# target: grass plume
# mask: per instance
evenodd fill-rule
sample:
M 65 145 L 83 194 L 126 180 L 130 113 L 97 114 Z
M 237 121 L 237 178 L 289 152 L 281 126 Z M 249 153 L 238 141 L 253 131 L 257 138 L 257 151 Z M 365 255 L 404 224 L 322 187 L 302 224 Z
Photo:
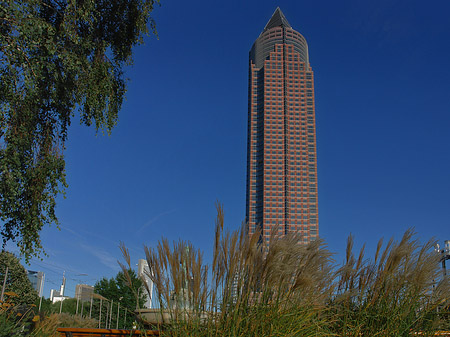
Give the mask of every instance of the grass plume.
M 421 245 L 414 237 L 414 232 L 409 229 L 398 243 L 391 238 L 383 248 L 383 240 L 379 240 L 373 260 L 365 257 L 365 246 L 355 255 L 353 251 L 353 236 L 348 239 L 345 260 L 341 267 L 335 266 L 331 255 L 322 239 L 301 245 L 302 239 L 298 234 L 278 235 L 276 230 L 272 231 L 268 243 L 262 242 L 259 230 L 253 235 L 247 234 L 243 225 L 240 230 L 232 232 L 224 231 L 224 215 L 222 206 L 217 204 L 212 265 L 204 265 L 203 254 L 188 242 L 180 241 L 169 244 L 168 239 L 162 239 L 155 248 L 145 247 L 145 252 L 160 309 L 170 311 L 170 322 L 165 322 L 163 333 L 172 336 L 375 336 L 410 336 L 411 332 L 420 331 L 426 334 L 448 326 L 449 291 L 448 282 L 439 281 L 439 256 L 433 251 L 434 240 Z M 128 259 L 126 248 L 122 247 L 122 251 Z

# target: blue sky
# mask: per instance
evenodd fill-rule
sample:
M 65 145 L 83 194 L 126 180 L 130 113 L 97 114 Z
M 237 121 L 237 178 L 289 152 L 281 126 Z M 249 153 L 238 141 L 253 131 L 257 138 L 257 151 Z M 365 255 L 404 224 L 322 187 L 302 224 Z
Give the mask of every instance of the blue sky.
M 400 237 L 407 228 L 414 227 L 421 241 L 434 237 L 440 240 L 450 239 L 450 41 L 450 3 L 446 0 L 424 2 L 412 0 L 344 1 L 162 1 L 154 12 L 159 38 L 147 37 L 144 45 L 136 48 L 134 65 L 127 69 L 128 85 L 127 97 L 112 136 L 95 135 L 95 130 L 80 126 L 77 120 L 73 121 L 65 153 L 68 187 L 65 198 L 59 198 L 57 212 L 62 227 L 59 232 L 54 225 L 42 231 L 43 244 L 49 256 L 42 261 L 33 260 L 27 268 L 46 272 L 45 297 L 49 296 L 50 289 L 59 287 L 64 269 L 68 278 L 66 295 L 73 296 L 76 282 L 92 284 L 102 277 L 113 277 L 119 269 L 117 262 L 121 257 L 119 242 L 123 241 L 130 250 L 135 264 L 144 254 L 143 245 L 154 246 L 161 237 L 189 240 L 209 257 L 212 250 L 216 199 L 224 204 L 226 227 L 232 230 L 239 227 L 245 216 L 248 51 L 277 6 L 281 8 L 291 25 L 307 39 L 315 80 L 317 131 L 320 235 L 341 262 L 348 234 L 353 232 L 358 246 L 365 242 L 371 252 L 379 238 Z

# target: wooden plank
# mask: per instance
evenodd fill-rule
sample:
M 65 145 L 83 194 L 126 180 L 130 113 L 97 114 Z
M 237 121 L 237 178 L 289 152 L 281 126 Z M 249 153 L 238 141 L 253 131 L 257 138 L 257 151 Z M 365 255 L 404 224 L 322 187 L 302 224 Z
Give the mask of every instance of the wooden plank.
M 110 337 L 131 336 L 139 336 L 143 335 L 144 331 L 136 330 L 114 329 L 103 329 L 81 328 L 58 328 L 56 332 L 59 332 L 61 337 L 101 337 L 106 336 L 104 337 L 112 336 Z M 159 332 L 155 330 L 146 330 L 147 336 L 159 336 Z

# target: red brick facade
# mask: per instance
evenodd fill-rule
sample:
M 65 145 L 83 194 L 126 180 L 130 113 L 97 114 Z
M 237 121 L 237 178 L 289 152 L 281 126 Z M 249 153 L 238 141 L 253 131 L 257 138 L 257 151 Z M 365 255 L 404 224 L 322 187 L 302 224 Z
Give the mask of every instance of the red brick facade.
M 268 240 L 272 227 L 277 226 L 280 236 L 292 231 L 297 231 L 302 234 L 305 243 L 315 239 L 318 233 L 317 166 L 313 71 L 309 65 L 307 45 L 305 39 L 290 27 L 281 12 L 278 8 L 263 32 L 255 43 L 250 53 L 249 92 L 247 192 L 247 209 L 246 213 L 249 233 L 253 233 L 258 225 L 262 228 L 263 240 Z M 281 16 L 278 20 L 283 24 L 273 27 L 269 27 L 275 15 Z

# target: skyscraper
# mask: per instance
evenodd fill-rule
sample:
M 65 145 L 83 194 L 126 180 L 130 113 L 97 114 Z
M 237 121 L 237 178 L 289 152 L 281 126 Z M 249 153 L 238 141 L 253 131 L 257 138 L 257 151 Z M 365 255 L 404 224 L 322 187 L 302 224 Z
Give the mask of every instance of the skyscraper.
M 317 167 L 316 146 L 316 138 L 313 73 L 309 61 L 308 48 L 307 43 L 303 36 L 291 27 L 281 10 L 277 8 L 250 50 L 249 74 L 247 176 L 246 217 L 249 234 L 255 233 L 256 228 L 261 227 L 263 239 L 267 241 L 273 227 L 278 228 L 278 234 L 283 235 L 296 230 L 301 234 L 305 243 L 315 239 L 318 234 Z
M 146 285 L 143 285 L 142 289 L 140 290 L 142 291 L 147 295 L 146 300 L 144 304 L 144 308 L 148 308 L 149 309 L 151 308 L 153 289 L 153 282 L 150 278 L 150 271 L 149 266 L 147 260 L 143 259 L 139 259 L 138 262 L 138 276 L 144 281 Z
M 43 291 L 43 285 L 44 277 L 44 273 L 40 271 L 34 271 L 28 270 L 27 273 L 28 278 L 30 281 L 32 286 L 37 292 L 39 296 L 41 296 Z

